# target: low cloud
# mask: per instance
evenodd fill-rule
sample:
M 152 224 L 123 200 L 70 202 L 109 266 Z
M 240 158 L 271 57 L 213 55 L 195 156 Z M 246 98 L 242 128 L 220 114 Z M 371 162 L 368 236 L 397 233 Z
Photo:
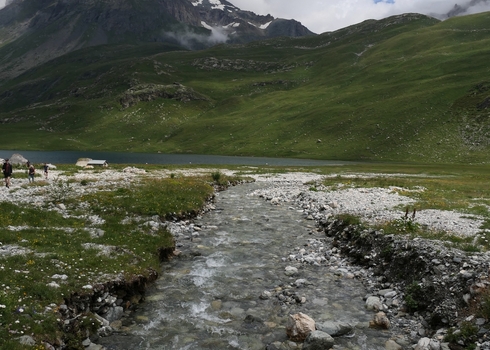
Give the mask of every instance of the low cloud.
M 197 49 L 202 47 L 206 47 L 227 42 L 228 41 L 228 37 L 227 33 L 219 28 L 210 28 L 210 35 L 201 34 L 188 31 L 166 32 L 164 33 L 164 37 L 171 40 L 176 42 L 181 46 L 188 49 Z
M 447 17 L 463 15 L 468 14 L 473 14 L 488 11 L 490 11 L 490 1 L 486 0 L 471 0 L 466 3 L 460 4 L 455 4 L 453 8 L 447 13 Z

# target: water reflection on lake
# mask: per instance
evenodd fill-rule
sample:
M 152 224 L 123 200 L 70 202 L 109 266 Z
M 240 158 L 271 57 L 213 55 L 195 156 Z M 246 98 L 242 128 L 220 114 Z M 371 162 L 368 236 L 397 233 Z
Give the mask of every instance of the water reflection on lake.
M 31 151 L 9 150 L 0 150 L 0 158 L 10 158 L 13 154 L 17 153 L 34 163 L 73 164 L 80 158 L 87 158 L 105 160 L 110 164 L 170 164 L 179 165 L 190 164 L 213 165 L 249 165 L 258 166 L 262 165 L 283 166 L 313 166 L 336 165 L 348 164 L 353 162 L 339 161 L 284 158 L 252 157 L 209 155 L 177 154 L 128 153 L 126 152 L 62 151 Z

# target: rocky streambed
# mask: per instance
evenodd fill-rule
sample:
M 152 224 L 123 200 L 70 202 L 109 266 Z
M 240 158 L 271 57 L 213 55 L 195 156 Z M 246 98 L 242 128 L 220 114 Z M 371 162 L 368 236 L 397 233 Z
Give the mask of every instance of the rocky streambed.
M 310 178 L 307 185 L 300 186 L 295 176 L 286 176 L 267 188 L 254 192 L 274 205 L 285 205 L 300 209 L 304 217 L 315 222 L 320 236 L 308 240 L 302 248 L 292 252 L 286 259 L 307 264 L 325 264 L 335 273 L 350 278 L 359 278 L 366 287 L 366 303 L 387 315 L 393 335 L 386 348 L 449 349 L 472 348 L 474 342 L 477 349 L 490 349 L 488 315 L 481 312 L 488 300 L 489 270 L 490 255 L 486 253 L 467 253 L 457 249 L 448 248 L 444 242 L 396 235 L 387 235 L 380 231 L 363 228 L 335 218 L 335 214 L 348 213 L 358 215 L 367 223 L 381 222 L 401 218 L 404 214 L 397 208 L 401 204 L 411 205 L 411 200 L 389 189 L 357 189 L 349 188 L 338 191 L 316 192 L 309 189 L 314 178 Z M 446 231 L 456 235 L 478 238 L 478 231 L 481 221 L 477 218 L 469 218 L 460 213 L 445 211 L 428 210 L 419 212 L 413 220 L 429 229 Z
M 145 278 L 93 285 L 90 293 L 75 294 L 63 305 L 54 306 L 59 312 L 66 332 L 77 331 L 79 313 L 91 310 L 99 319 L 99 330 L 85 340 L 84 347 L 91 349 L 202 349 L 211 347 L 227 349 L 314 349 L 314 342 L 291 341 L 286 335 L 290 314 L 306 313 L 316 321 L 315 334 L 321 344 L 324 335 L 333 336 L 332 349 L 463 349 L 475 343 L 477 349 L 490 349 L 487 318 L 481 312 L 488 288 L 489 255 L 485 253 L 467 253 L 451 248 L 440 242 L 396 236 L 350 224 L 337 218 L 337 214 L 347 213 L 359 215 L 367 224 L 401 218 L 400 205 L 409 205 L 413 202 L 392 189 L 372 188 L 344 188 L 326 192 L 319 175 L 302 173 L 289 174 L 255 176 L 256 183 L 222 195 L 224 202 L 210 203 L 195 219 L 167 222 L 152 217 L 152 224 L 169 228 L 175 237 L 177 251 L 162 252 L 162 258 L 171 258 L 162 271 Z M 417 212 L 416 221 L 426 227 L 477 238 L 481 220 L 457 213 L 430 210 Z M 4 199 L 11 201 L 18 197 L 21 203 L 27 196 L 19 191 Z M 229 231 L 238 228 L 238 238 L 231 237 Z M 107 178 L 117 182 L 117 176 L 109 172 Z M 240 253 L 240 261 L 231 255 Z M 247 231 L 250 236 L 240 236 Z M 226 213 L 233 207 L 234 213 Z
M 246 226 L 266 225 L 272 218 L 262 207 L 260 218 L 240 217 L 222 219 L 228 207 L 212 207 L 212 225 L 204 218 L 167 224 L 174 234 L 181 257 L 173 260 L 173 266 L 163 273 L 162 282 L 147 296 L 152 300 L 164 300 L 163 304 L 150 303 L 125 320 L 125 326 L 111 340 L 101 340 L 109 349 L 116 338 L 116 348 L 126 349 L 120 343 L 130 344 L 128 336 L 138 336 L 141 348 L 152 349 L 206 348 L 215 334 L 224 339 L 219 348 L 268 349 L 324 348 L 343 349 L 465 349 L 475 345 L 477 349 L 490 349 L 487 318 L 479 311 L 487 293 L 489 257 L 486 253 L 467 253 L 447 247 L 443 242 L 389 235 L 339 220 L 334 215 L 345 212 L 358 215 L 370 222 L 399 218 L 402 214 L 398 208 L 399 204 L 410 204 L 411 200 L 389 189 L 352 189 L 332 192 L 311 191 L 311 183 L 321 179 L 315 174 L 288 174 L 273 176 L 256 176 L 257 185 L 248 187 L 247 196 L 261 198 L 268 206 L 277 208 L 290 221 L 298 221 L 301 228 L 289 236 L 284 233 L 282 237 L 289 245 L 274 238 L 274 245 L 281 247 L 266 257 L 278 268 L 267 267 L 267 274 L 260 276 L 258 272 L 233 282 L 234 290 L 244 289 L 237 296 L 229 297 L 230 290 L 215 291 L 217 281 L 210 282 L 210 275 L 222 273 L 214 268 L 231 262 L 213 260 L 210 264 L 205 256 L 210 246 L 216 245 L 223 249 L 229 233 L 219 225 L 223 219 L 229 229 L 235 219 Z M 470 219 L 454 212 L 431 211 L 416 213 L 422 225 L 465 235 L 476 235 L 480 221 L 476 218 Z M 291 342 L 287 337 L 290 314 L 308 314 L 316 323 L 312 339 Z M 187 297 L 186 291 L 177 288 L 178 298 L 185 298 L 180 307 L 173 308 L 170 293 L 160 293 L 168 288 L 167 272 L 173 283 L 198 286 L 195 293 L 204 292 L 210 299 L 203 300 L 203 295 Z M 253 245 L 264 245 L 261 241 L 250 242 L 235 240 L 233 250 L 240 250 L 244 244 L 248 253 Z M 178 265 L 183 261 L 203 260 L 202 270 Z M 159 334 L 173 327 L 176 332 L 166 339 Z M 175 317 L 188 325 L 172 326 L 170 319 Z M 334 337 L 330 347 L 325 347 L 325 336 Z M 239 269 L 254 269 L 244 262 Z M 277 231 L 284 227 L 272 226 L 269 231 Z M 206 320 L 197 327 L 199 318 Z M 229 317 L 221 324 L 223 314 Z M 189 334 L 188 338 L 183 337 L 183 330 Z M 209 290 L 205 288 L 207 283 L 213 286 Z M 275 305 L 270 310 L 265 305 Z M 232 340 L 225 338 L 232 333 Z M 208 339 L 200 344 L 199 339 Z

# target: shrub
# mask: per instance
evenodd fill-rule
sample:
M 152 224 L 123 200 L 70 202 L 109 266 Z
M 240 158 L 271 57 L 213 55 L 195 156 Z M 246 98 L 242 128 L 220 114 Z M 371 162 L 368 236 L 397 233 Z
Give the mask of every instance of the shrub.
M 479 310 L 479 312 L 480 316 L 486 319 L 490 319 L 490 291 L 486 290 L 482 295 L 481 300 L 481 304 Z
M 361 223 L 361 221 L 359 217 L 351 214 L 344 213 L 342 214 L 338 214 L 336 217 L 336 219 L 340 220 L 346 225 L 360 225 Z
M 56 204 L 59 203 L 66 203 L 70 199 L 72 199 L 74 192 L 73 188 L 71 187 L 71 183 L 67 181 L 65 182 L 59 179 L 55 179 L 55 181 L 51 185 L 49 191 L 49 198 L 51 202 Z
M 466 345 L 465 349 L 475 349 L 475 344 L 476 338 L 478 331 L 478 327 L 470 322 L 466 321 L 463 321 L 458 329 L 451 328 L 448 332 L 444 339 L 446 342 L 453 343 L 462 343 Z
M 407 308 L 409 312 L 414 312 L 420 309 L 421 308 L 420 301 L 424 300 L 424 296 L 422 291 L 422 287 L 416 282 L 415 281 L 408 285 L 405 291 L 405 295 L 404 300 Z
M 380 254 L 381 257 L 385 259 L 389 259 L 393 254 L 393 246 L 390 244 L 386 244 L 388 245 L 384 246 Z
M 213 171 L 212 175 L 211 175 L 214 182 L 219 183 L 219 182 L 221 178 L 221 173 L 218 171 L 214 172 Z

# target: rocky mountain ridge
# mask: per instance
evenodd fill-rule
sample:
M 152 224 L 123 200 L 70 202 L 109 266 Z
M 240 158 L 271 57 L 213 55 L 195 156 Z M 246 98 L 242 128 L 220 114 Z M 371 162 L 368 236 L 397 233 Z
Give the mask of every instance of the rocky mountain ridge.
M 287 20 L 273 17 L 269 14 L 264 16 L 248 11 L 244 11 L 224 0 L 193 0 L 192 3 L 199 11 L 202 25 L 207 28 L 217 28 L 228 36 L 231 42 L 239 42 L 248 41 L 254 37 L 263 38 L 282 36 L 286 36 L 295 37 L 315 34 L 295 20 Z
M 15 77 L 28 69 L 75 50 L 86 47 L 110 44 L 133 44 L 153 42 L 161 42 L 187 49 L 202 49 L 220 43 L 243 43 L 266 38 L 281 36 L 299 36 L 314 34 L 295 20 L 276 19 L 271 16 L 260 16 L 250 12 L 241 10 L 226 1 L 148 0 L 135 3 L 129 0 L 78 0 L 74 1 L 58 0 L 12 0 L 0 12 L 0 77 L 5 78 Z

